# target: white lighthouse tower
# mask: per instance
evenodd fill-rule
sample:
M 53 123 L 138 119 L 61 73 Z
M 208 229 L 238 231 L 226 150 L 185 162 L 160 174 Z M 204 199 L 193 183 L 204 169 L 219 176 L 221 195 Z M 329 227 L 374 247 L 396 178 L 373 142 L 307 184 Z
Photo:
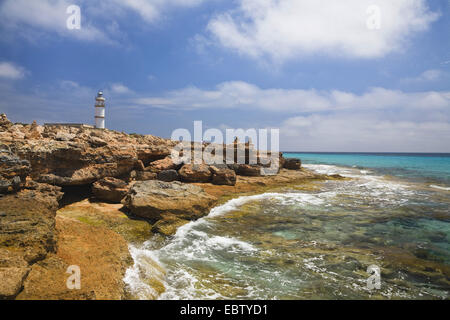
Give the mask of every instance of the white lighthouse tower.
M 95 109 L 95 127 L 97 128 L 104 129 L 105 127 L 105 99 L 103 96 L 103 92 L 99 91 L 96 98 Z

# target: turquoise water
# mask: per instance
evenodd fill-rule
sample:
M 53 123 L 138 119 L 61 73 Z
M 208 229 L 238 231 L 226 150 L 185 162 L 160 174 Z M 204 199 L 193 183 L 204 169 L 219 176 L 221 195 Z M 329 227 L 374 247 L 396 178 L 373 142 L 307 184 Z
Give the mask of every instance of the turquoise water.
M 402 178 L 412 179 L 419 181 L 444 184 L 450 188 L 450 154 L 400 154 L 378 153 L 369 154 L 365 153 L 285 153 L 285 158 L 300 158 L 304 164 L 324 164 L 363 168 L 368 168 L 376 170 L 381 174 L 396 176 Z

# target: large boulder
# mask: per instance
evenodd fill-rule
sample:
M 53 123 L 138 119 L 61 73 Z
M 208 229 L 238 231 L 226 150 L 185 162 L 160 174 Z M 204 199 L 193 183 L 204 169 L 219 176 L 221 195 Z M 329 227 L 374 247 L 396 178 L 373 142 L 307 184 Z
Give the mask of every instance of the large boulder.
M 130 211 L 133 215 L 154 220 L 158 220 L 163 219 L 165 215 L 173 215 L 180 219 L 193 220 L 201 217 L 209 213 L 210 208 L 214 205 L 217 199 L 204 191 L 201 187 L 179 182 L 165 182 L 157 180 L 153 181 L 136 182 L 122 202 Z
M 204 164 L 186 164 L 179 170 L 179 174 L 180 176 L 182 181 L 187 182 L 196 182 L 203 183 L 208 182 L 212 179 L 212 174 L 208 165 Z
M 122 180 L 110 177 L 106 177 L 94 183 L 92 187 L 92 193 L 97 199 L 109 202 L 116 203 L 120 203 L 123 198 L 124 198 L 128 191 L 128 186 L 126 182 Z
M 236 183 L 236 175 L 235 171 L 227 168 L 218 168 L 215 166 L 211 166 L 210 168 L 213 175 L 212 178 L 212 183 L 216 185 L 227 185 L 234 186 Z
M 290 159 L 285 159 L 284 164 L 284 168 L 290 170 L 300 170 L 301 168 L 301 164 L 302 164 L 300 159 L 292 158 L 288 158 Z

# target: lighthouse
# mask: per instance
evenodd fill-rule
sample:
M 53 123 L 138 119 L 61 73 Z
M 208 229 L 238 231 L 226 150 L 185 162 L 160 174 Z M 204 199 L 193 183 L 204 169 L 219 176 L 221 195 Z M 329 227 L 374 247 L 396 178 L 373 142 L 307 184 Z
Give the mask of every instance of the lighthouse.
M 103 96 L 103 92 L 99 91 L 95 100 L 96 100 L 95 105 L 95 127 L 97 128 L 104 129 L 105 127 L 105 99 Z

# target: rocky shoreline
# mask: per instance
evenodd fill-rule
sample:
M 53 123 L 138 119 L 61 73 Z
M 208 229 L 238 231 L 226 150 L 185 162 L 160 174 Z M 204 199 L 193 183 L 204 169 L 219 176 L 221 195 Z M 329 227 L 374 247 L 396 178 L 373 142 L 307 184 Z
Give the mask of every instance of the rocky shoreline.
M 178 227 L 208 214 L 212 207 L 228 199 L 244 194 L 265 192 L 270 189 L 308 181 L 341 178 L 315 174 L 302 168 L 299 160 L 286 160 L 279 154 L 281 167 L 277 175 L 261 177 L 260 170 L 263 166 L 258 153 L 258 165 L 243 164 L 239 165 L 174 164 L 170 157 L 172 150 L 178 142 L 152 136 L 132 135 L 115 131 L 63 126 L 40 126 L 36 124 L 13 124 L 4 115 L 0 115 L 0 299 L 127 299 L 123 279 L 126 270 L 133 262 L 127 248 L 129 243 L 141 243 L 154 234 L 172 236 Z M 67 268 L 72 265 L 80 266 L 82 281 L 81 290 L 67 289 Z M 248 156 L 249 144 L 245 148 Z

